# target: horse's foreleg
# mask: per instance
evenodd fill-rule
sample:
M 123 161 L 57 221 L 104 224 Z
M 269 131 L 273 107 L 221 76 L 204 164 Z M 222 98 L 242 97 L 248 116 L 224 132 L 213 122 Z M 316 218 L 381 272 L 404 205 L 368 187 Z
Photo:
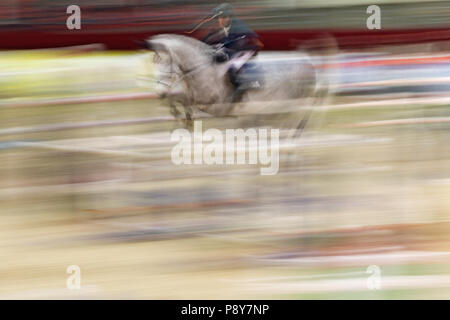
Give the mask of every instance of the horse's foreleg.
M 178 109 L 177 107 L 177 103 L 184 105 L 184 103 L 185 97 L 184 92 L 180 91 L 172 90 L 167 96 L 170 109 L 170 113 L 177 119 L 181 118 L 181 113 Z
M 191 107 L 190 106 L 190 105 L 186 100 L 184 104 L 183 104 L 185 115 L 184 121 L 184 125 L 187 129 L 192 130 L 193 130 L 193 111 Z
M 181 121 L 184 127 L 188 128 L 192 128 L 192 116 L 193 112 L 191 106 L 190 108 L 189 100 L 184 94 L 183 92 L 172 93 L 172 94 L 168 96 L 169 108 L 170 106 L 170 112 L 176 119 Z M 178 106 L 178 104 L 182 106 L 184 113 L 184 117 Z
M 171 115 L 175 117 L 173 118 L 179 119 L 181 114 L 178 110 L 176 104 L 174 100 L 169 100 L 169 104 L 170 110 L 169 110 Z

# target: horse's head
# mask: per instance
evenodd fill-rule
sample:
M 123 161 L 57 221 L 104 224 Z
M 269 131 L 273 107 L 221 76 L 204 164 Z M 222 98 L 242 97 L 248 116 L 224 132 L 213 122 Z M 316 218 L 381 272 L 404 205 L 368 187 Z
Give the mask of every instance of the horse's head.
M 156 79 L 156 92 L 162 99 L 173 91 L 177 81 L 180 77 L 181 73 L 177 63 L 174 62 L 172 48 L 166 40 L 153 37 L 146 40 L 145 45 L 148 49 L 154 52 L 153 59 L 154 75 Z
M 225 69 L 225 66 L 219 66 L 213 62 L 212 55 L 213 49 L 208 45 L 196 39 L 187 36 L 168 34 L 163 34 L 149 38 L 146 42 L 147 48 L 155 52 L 154 62 L 156 71 L 160 81 L 171 81 L 178 79 L 182 79 L 187 85 L 190 91 L 189 93 L 196 102 L 210 103 L 214 100 L 220 99 L 227 93 L 222 93 L 225 82 L 224 78 L 225 72 L 221 69 Z
M 164 60 L 171 60 L 170 62 L 178 66 L 179 69 L 183 71 L 190 70 L 195 66 L 202 64 L 210 64 L 211 62 L 210 56 L 211 52 L 211 47 L 204 43 L 193 38 L 179 35 L 169 34 L 163 34 L 161 35 L 153 36 L 146 41 L 147 48 L 153 51 Z

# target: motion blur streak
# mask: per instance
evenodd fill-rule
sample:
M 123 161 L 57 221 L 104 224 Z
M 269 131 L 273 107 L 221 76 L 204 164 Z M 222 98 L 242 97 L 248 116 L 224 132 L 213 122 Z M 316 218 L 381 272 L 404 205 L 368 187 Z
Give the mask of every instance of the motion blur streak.
M 171 116 L 166 100 L 157 99 L 152 51 L 106 51 L 102 48 L 131 48 L 134 41 L 159 32 L 185 32 L 212 8 L 206 1 L 108 1 L 97 11 L 86 5 L 87 21 L 78 35 L 57 36 L 58 28 L 65 28 L 66 13 L 48 1 L 10 1 L 2 2 L 0 12 L 3 17 L 0 33 L 29 36 L 2 42 L 3 49 L 19 49 L 0 53 L 0 298 L 189 299 L 323 299 L 391 299 L 450 299 L 450 51 L 447 2 L 415 1 L 385 1 L 382 5 L 382 28 L 373 35 L 366 28 L 366 6 L 372 3 L 360 0 L 334 1 L 335 6 L 324 8 L 326 1 L 240 1 L 235 11 L 253 26 L 266 46 L 257 60 L 283 59 L 288 64 L 291 52 L 279 51 L 298 47 L 314 49 L 315 40 L 325 32 L 336 40 L 339 50 L 330 53 L 326 65 L 322 48 L 313 55 L 315 64 L 327 71 L 330 96 L 319 105 L 296 101 L 296 112 L 310 116 L 297 139 L 288 139 L 287 129 L 281 128 L 278 174 L 271 176 L 260 176 L 258 167 L 247 165 L 174 165 L 171 160 L 171 132 L 185 125 Z M 280 115 L 272 113 L 221 118 L 203 115 L 203 130 L 273 126 Z M 66 286 L 68 266 L 80 267 L 80 289 L 71 290 Z M 374 275 L 379 276 L 380 286 L 368 285 Z M 44 32 L 49 38 L 36 38 L 34 32 Z M 106 33 L 109 24 L 118 27 Z

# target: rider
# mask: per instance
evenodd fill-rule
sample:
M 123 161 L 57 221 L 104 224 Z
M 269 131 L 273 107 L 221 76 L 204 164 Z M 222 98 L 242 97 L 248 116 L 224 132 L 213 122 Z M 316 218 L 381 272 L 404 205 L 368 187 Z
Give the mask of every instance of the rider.
M 244 59 L 236 59 L 231 65 L 228 74 L 231 82 L 238 91 L 242 91 L 242 83 L 239 83 L 238 75 L 240 71 L 246 67 L 246 62 L 256 55 L 263 46 L 257 34 L 252 31 L 243 21 L 235 17 L 231 5 L 224 3 L 213 9 L 213 17 L 217 18 L 218 25 L 218 29 L 212 31 L 203 38 L 204 42 L 217 48 L 217 54 L 215 55 L 216 61 L 221 62 L 228 60 L 232 60 L 239 56 Z

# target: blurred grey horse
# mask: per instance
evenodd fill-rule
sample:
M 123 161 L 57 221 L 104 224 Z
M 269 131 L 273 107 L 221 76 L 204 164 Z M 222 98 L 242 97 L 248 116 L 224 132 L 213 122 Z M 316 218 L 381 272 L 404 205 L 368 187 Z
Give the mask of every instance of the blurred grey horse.
M 298 99 L 309 99 L 309 104 L 318 104 L 310 100 L 328 95 L 328 85 L 321 73 L 312 62 L 309 55 L 303 53 L 301 59 L 292 59 L 292 61 L 281 61 L 281 63 L 259 63 L 262 88 L 247 90 L 239 103 L 231 103 L 234 87 L 229 83 L 227 72 L 231 62 L 217 63 L 212 58 L 215 49 L 196 39 L 180 35 L 164 34 L 149 38 L 146 42 L 147 48 L 155 52 L 154 62 L 158 84 L 158 93 L 161 98 L 168 98 L 172 114 L 177 117 L 181 116 L 176 104 L 182 104 L 186 118 L 189 122 L 196 111 L 202 111 L 214 116 L 221 116 L 245 114 L 274 113 L 285 112 L 286 101 L 293 100 L 298 107 Z M 300 125 L 301 120 L 295 119 L 293 126 Z

